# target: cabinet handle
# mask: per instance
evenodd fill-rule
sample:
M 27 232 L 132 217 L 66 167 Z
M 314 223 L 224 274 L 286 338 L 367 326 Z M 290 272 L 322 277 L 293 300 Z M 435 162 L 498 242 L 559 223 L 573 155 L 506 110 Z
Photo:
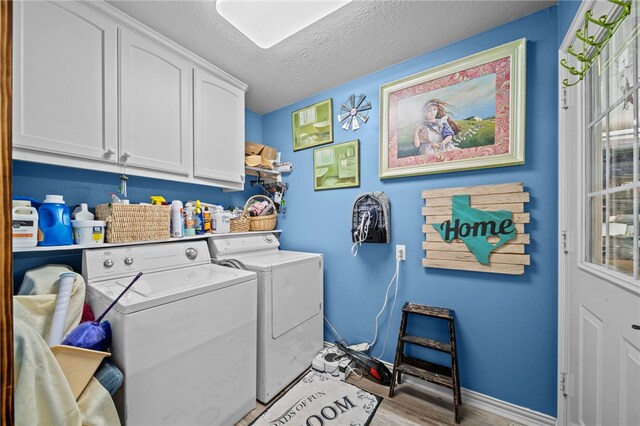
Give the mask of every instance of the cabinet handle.
M 634 324 L 630 327 L 632 327 L 632 329 L 636 330 L 640 330 L 640 325 L 636 324 Z
M 106 156 L 111 156 L 115 154 L 117 152 L 113 149 L 112 148 L 108 149 L 105 153 Z
M 129 152 L 124 152 L 122 156 L 122 159 L 126 160 L 125 161 L 133 155 Z

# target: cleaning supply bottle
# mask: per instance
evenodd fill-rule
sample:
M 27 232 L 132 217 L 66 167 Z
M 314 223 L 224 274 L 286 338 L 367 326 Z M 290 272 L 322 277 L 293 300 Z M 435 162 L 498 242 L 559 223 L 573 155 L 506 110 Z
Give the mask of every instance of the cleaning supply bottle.
M 13 247 L 36 247 L 38 240 L 38 213 L 36 208 L 32 207 L 30 202 L 13 201 L 12 212 L 12 233 Z
M 45 246 L 68 245 L 73 244 L 73 238 L 70 214 L 68 207 L 64 203 L 63 195 L 46 195 L 44 203 L 38 211 L 39 221 L 38 245 Z
M 203 220 L 204 232 L 206 233 L 210 233 L 212 232 L 211 223 L 211 215 L 209 210 L 206 206 L 203 213 Z
M 195 217 L 194 215 L 195 222 L 195 231 L 196 235 L 200 235 L 204 234 L 204 220 L 200 200 L 196 200 L 195 209 Z
M 71 213 L 71 218 L 78 221 L 94 221 L 94 214 L 89 211 L 87 203 L 82 203 Z
M 182 238 L 184 235 L 183 207 L 182 202 L 178 200 L 174 200 L 171 204 L 171 237 L 176 238 Z
M 218 234 L 230 233 L 230 219 L 231 215 L 225 212 L 222 206 L 216 206 L 216 209 L 214 213 L 213 220 L 215 224 L 215 228 L 212 232 Z
M 194 216 L 195 214 L 194 209 L 191 203 L 187 203 L 184 209 L 184 236 L 195 236 L 195 221 Z

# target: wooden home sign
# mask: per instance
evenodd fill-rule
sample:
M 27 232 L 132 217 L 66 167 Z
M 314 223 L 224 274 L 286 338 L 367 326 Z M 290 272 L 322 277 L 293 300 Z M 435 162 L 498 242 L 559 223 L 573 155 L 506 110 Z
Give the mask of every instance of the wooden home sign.
M 524 274 L 524 266 L 530 264 L 530 256 L 525 253 L 525 247 L 530 241 L 529 235 L 525 233 L 525 226 L 530 220 L 530 214 L 524 212 L 524 204 L 529 201 L 529 194 L 524 191 L 522 183 L 501 184 L 445 189 L 426 190 L 421 193 L 425 203 L 422 213 L 426 220 L 423 230 L 426 238 L 422 245 L 427 254 L 422 262 L 424 267 L 452 269 L 519 275 Z

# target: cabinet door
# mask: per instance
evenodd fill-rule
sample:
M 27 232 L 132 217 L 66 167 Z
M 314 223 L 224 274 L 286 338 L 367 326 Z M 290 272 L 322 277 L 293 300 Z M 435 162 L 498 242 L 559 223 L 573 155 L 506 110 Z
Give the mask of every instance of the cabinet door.
M 238 183 L 244 183 L 244 92 L 199 69 L 194 69 L 194 177 L 214 179 Z
M 111 162 L 117 162 L 117 116 L 116 85 L 117 67 L 116 24 L 89 7 L 78 2 L 16 1 L 14 5 L 14 72 L 13 147 L 55 154 Z
M 129 165 L 188 175 L 192 166 L 191 156 L 192 142 L 191 75 L 192 67 L 188 62 L 161 46 L 137 34 L 125 29 L 120 29 L 119 34 L 120 47 L 121 159 Z

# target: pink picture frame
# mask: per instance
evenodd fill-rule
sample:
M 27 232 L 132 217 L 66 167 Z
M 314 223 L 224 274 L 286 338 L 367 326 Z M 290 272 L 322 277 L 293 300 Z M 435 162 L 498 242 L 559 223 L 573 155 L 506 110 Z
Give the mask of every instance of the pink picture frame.
M 521 39 L 382 86 L 380 90 L 381 101 L 380 178 L 389 178 L 524 164 L 524 144 L 525 112 L 526 40 Z

